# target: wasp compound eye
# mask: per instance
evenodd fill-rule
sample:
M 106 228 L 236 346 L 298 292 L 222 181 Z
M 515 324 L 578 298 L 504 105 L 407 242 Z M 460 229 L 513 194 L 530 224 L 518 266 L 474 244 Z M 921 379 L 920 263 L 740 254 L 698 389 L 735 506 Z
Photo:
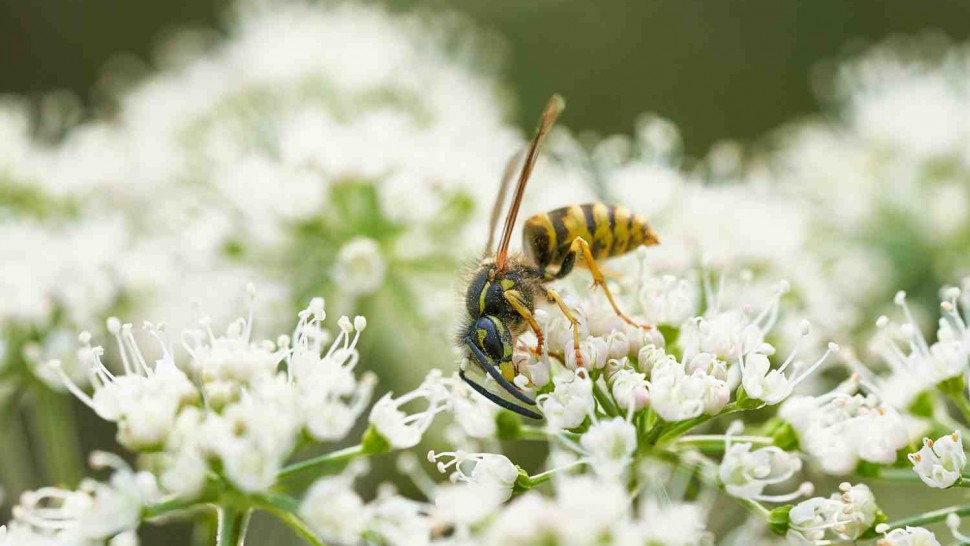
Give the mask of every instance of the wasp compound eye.
M 495 363 L 511 359 L 512 353 L 512 344 L 511 335 L 507 328 L 496 317 L 490 316 L 478 318 L 475 324 L 475 330 L 473 334 L 476 343 L 487 357 Z

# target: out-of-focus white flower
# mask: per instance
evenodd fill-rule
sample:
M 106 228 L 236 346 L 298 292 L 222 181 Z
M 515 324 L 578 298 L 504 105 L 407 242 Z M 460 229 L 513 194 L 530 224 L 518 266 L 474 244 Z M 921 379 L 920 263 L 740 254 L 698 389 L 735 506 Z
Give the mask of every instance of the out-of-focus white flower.
M 409 546 L 421 546 L 429 544 L 432 530 L 432 521 L 428 515 L 429 507 L 425 504 L 409 499 L 397 494 L 390 488 L 382 488 L 378 493 L 378 498 L 368 505 L 368 512 L 372 515 L 368 530 L 368 534 L 376 535 L 381 542 L 388 544 L 397 544 Z
M 926 485 L 935 488 L 946 488 L 951 486 L 959 480 L 967 463 L 967 459 L 962 442 L 961 434 L 958 430 L 935 441 L 928 438 L 924 439 L 924 445 L 919 451 L 908 456 L 914 471 Z
M 386 264 L 382 256 L 378 243 L 372 239 L 364 237 L 358 237 L 346 243 L 338 253 L 334 271 L 335 282 L 344 290 L 351 294 L 365 296 L 374 292 L 383 284 L 386 268 Z
M 665 324 L 679 326 L 694 314 L 697 308 L 696 293 L 687 279 L 679 279 L 672 275 L 665 275 L 661 277 L 651 277 L 645 280 L 640 288 L 639 297 L 640 303 L 645 312 L 645 316 L 650 324 Z
M 822 540 L 830 530 L 840 540 L 854 540 L 873 527 L 879 509 L 869 488 L 863 484 L 852 485 L 844 481 L 839 487 L 840 492 L 832 494 L 829 498 L 817 497 L 802 502 L 793 507 L 789 513 L 790 528 L 788 532 L 789 540 L 796 544 L 811 543 Z
M 319 479 L 310 487 L 300 504 L 299 515 L 315 533 L 324 539 L 346 544 L 357 543 L 369 524 L 370 517 L 363 500 L 355 491 L 353 487 L 354 472 L 347 472 L 341 475 Z
M 905 423 L 896 410 L 880 402 L 875 395 L 853 395 L 837 390 L 819 397 L 797 396 L 789 398 L 781 407 L 779 416 L 792 425 L 798 434 L 801 448 L 816 459 L 826 472 L 837 475 L 849 473 L 854 469 L 859 460 L 882 464 L 892 464 L 896 459 L 897 451 L 908 444 L 909 436 Z
M 443 386 L 440 370 L 432 370 L 418 388 L 395 399 L 388 393 L 376 402 L 371 411 L 369 419 L 371 426 L 395 449 L 407 449 L 413 447 L 419 443 L 423 434 L 430 426 L 437 414 L 447 409 L 447 389 Z M 417 400 L 427 401 L 427 408 L 410 415 L 399 409 L 404 405 Z
M 636 539 L 645 539 L 648 544 L 656 544 L 666 546 L 699 546 L 707 543 L 710 539 L 710 535 L 706 530 L 705 513 L 700 504 L 680 502 L 669 502 L 663 503 L 649 497 L 641 506 L 639 524 L 636 528 L 637 533 Z
M 550 428 L 554 430 L 576 428 L 595 410 L 595 401 L 593 395 L 593 384 L 586 369 L 580 368 L 560 376 L 554 377 L 553 381 L 555 386 L 552 392 L 539 395 L 536 400 L 546 419 Z
M 813 491 L 811 483 L 805 482 L 796 491 L 786 495 L 764 495 L 765 488 L 785 482 L 801 469 L 802 463 L 797 454 L 786 452 L 775 446 L 768 446 L 753 450 L 751 442 L 732 442 L 732 435 L 743 430 L 736 421 L 728 431 L 725 441 L 725 452 L 720 467 L 719 474 L 720 480 L 728 494 L 736 497 L 769 502 L 787 502 L 803 495 L 810 495 Z
M 104 541 L 132 532 L 140 523 L 142 510 L 159 499 L 160 495 L 154 476 L 146 472 L 133 472 L 120 457 L 102 452 L 94 452 L 91 457 L 91 465 L 96 468 L 107 467 L 115 470 L 107 484 L 86 479 L 77 491 L 71 491 L 50 487 L 24 493 L 13 510 L 13 521 L 6 540 L 20 544 L 83 544 L 91 542 Z
M 884 534 L 885 535 L 876 542 L 877 546 L 941 546 L 933 533 L 922 527 L 908 527 L 895 529 Z
M 608 479 L 621 479 L 631 464 L 637 447 L 637 434 L 636 427 L 622 417 L 616 417 L 612 419 L 594 422 L 586 432 L 579 438 L 579 445 L 585 461 L 596 474 Z

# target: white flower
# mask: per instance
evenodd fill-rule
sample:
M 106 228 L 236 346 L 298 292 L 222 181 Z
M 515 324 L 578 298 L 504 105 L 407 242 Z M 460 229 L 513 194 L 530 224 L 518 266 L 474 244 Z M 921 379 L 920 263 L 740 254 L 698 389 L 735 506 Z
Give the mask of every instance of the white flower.
M 453 452 L 439 452 L 429 451 L 428 460 L 436 465 L 439 472 L 444 473 L 452 469 L 449 479 L 454 483 L 462 483 L 475 485 L 483 492 L 490 490 L 498 493 L 499 502 L 503 502 L 511 497 L 513 488 L 519 475 L 519 470 L 506 456 L 490 453 L 470 453 L 461 451 Z M 450 458 L 448 462 L 441 461 Z
M 711 540 L 706 530 L 705 514 L 703 508 L 697 503 L 671 502 L 663 503 L 649 497 L 640 507 L 640 521 L 637 527 L 636 539 L 639 543 L 644 540 L 649 544 L 655 544 L 665 546 L 701 546 Z
M 810 541 L 820 541 L 830 531 L 841 540 L 855 540 L 873 527 L 879 509 L 869 488 L 863 484 L 852 485 L 844 481 L 839 487 L 839 493 L 834 493 L 828 498 L 817 497 L 804 501 L 793 507 L 789 513 L 790 528 L 789 539 L 796 543 L 802 543 L 798 539 L 806 539 Z
M 655 365 L 651 371 L 650 392 L 650 407 L 663 419 L 670 422 L 682 421 L 697 417 L 704 413 L 715 414 L 726 405 L 730 398 L 730 392 L 725 381 L 707 373 L 702 369 L 698 368 L 688 375 L 683 364 L 672 360 L 667 360 L 661 365 Z
M 812 494 L 811 484 L 806 482 L 793 493 L 786 495 L 765 495 L 764 491 L 766 487 L 785 482 L 801 469 L 802 463 L 797 454 L 789 453 L 774 446 L 768 446 L 753 450 L 751 442 L 732 442 L 732 437 L 735 432 L 740 432 L 737 421 L 728 431 L 725 441 L 725 453 L 720 466 L 719 474 L 720 480 L 728 494 L 736 497 L 769 502 L 786 502 L 803 495 Z
M 784 376 L 784 370 L 793 363 L 802 342 L 809 333 L 809 326 L 807 321 L 803 321 L 801 328 L 801 335 L 795 347 L 778 369 L 771 370 L 771 364 L 768 356 L 760 352 L 752 352 L 745 356 L 739 355 L 738 360 L 742 376 L 742 384 L 748 396 L 754 399 L 763 401 L 769 405 L 777 404 L 789 396 L 794 388 L 803 381 L 826 360 L 831 353 L 838 351 L 839 347 L 833 343 L 829 343 L 827 351 L 801 374 L 794 373 L 790 376 Z
M 637 434 L 636 427 L 622 417 L 616 417 L 612 419 L 594 422 L 590 427 L 580 438 L 579 443 L 586 462 L 596 474 L 608 479 L 621 479 L 632 462 L 634 453 L 637 447 Z
M 378 536 L 381 543 L 404 546 L 422 546 L 429 543 L 432 531 L 432 520 L 427 516 L 428 509 L 426 505 L 401 496 L 385 488 L 378 491 L 378 498 L 367 507 L 371 515 L 371 519 L 368 531 Z
M 395 449 L 407 449 L 413 447 L 419 443 L 423 434 L 430 426 L 437 414 L 448 408 L 445 404 L 448 395 L 444 387 L 438 370 L 432 370 L 418 388 L 396 399 L 392 398 L 392 393 L 388 393 L 376 402 L 369 416 L 370 423 L 381 436 Z M 424 410 L 408 415 L 399 408 L 404 405 L 417 400 L 427 401 L 427 406 Z
M 896 459 L 897 451 L 908 444 L 909 438 L 905 423 L 896 410 L 881 403 L 875 395 L 851 395 L 838 390 L 818 397 L 791 397 L 782 406 L 778 414 L 793 426 L 798 433 L 802 449 L 815 458 L 826 472 L 837 475 L 851 473 L 860 459 L 878 464 L 892 464 Z M 858 384 L 851 381 L 853 390 Z
M 52 544 L 83 544 L 89 541 L 105 541 L 117 535 L 132 531 L 138 527 L 143 509 L 159 499 L 159 492 L 154 477 L 146 472 L 134 473 L 120 457 L 102 452 L 94 452 L 91 457 L 91 463 L 94 468 L 108 467 L 115 471 L 107 484 L 85 479 L 77 492 L 50 487 L 23 493 L 20 502 L 13 510 L 14 521 L 7 539 L 11 541 L 18 537 L 50 537 Z M 38 539 L 38 544 L 46 543 Z
M 449 521 L 468 524 L 480 521 L 489 515 L 500 505 L 510 498 L 519 475 L 519 470 L 509 459 L 502 455 L 487 453 L 447 452 L 436 453 L 432 451 L 428 453 L 428 460 L 437 464 L 438 471 L 444 473 L 454 469 L 449 478 L 453 485 L 435 487 L 434 498 L 438 515 Z M 441 462 L 449 457 L 451 461 Z
M 340 331 L 328 348 L 325 343 L 326 336 L 320 325 L 326 315 L 322 298 L 315 298 L 305 310 L 300 313 L 300 320 L 295 331 L 295 339 L 292 349 L 286 353 L 287 372 L 295 384 L 302 413 L 305 417 L 306 431 L 315 439 L 321 441 L 335 441 L 344 438 L 349 432 L 369 403 L 376 380 L 373 374 L 365 374 L 359 381 L 354 374 L 359 356 L 356 346 L 362 332 L 366 327 L 366 320 L 361 316 L 356 317 L 353 322 L 346 316 L 337 321 Z
M 344 244 L 338 253 L 336 263 L 334 267 L 334 279 L 344 292 L 357 296 L 365 296 L 374 293 L 382 285 L 387 267 L 379 246 L 375 240 L 365 237 L 357 237 Z
M 370 517 L 362 499 L 353 489 L 353 472 L 331 477 L 326 477 L 316 481 L 308 490 L 299 507 L 299 515 L 314 532 L 325 540 L 348 544 L 357 543 L 369 524 Z
M 877 546 L 941 546 L 933 533 L 922 527 L 908 527 L 895 529 L 885 534 L 884 537 L 877 541 Z
M 636 372 L 626 367 L 626 360 L 616 365 L 621 368 L 609 375 L 609 383 L 613 397 L 620 409 L 638 411 L 644 408 L 649 400 L 649 392 L 645 374 Z
M 565 375 L 552 378 L 555 386 L 552 393 L 541 394 L 537 398 L 537 402 L 545 417 L 550 429 L 570 429 L 579 426 L 595 408 L 595 401 L 593 395 L 593 384 L 585 368 L 568 371 Z
M 473 391 L 456 374 L 448 380 L 451 395 L 450 405 L 455 421 L 465 435 L 471 438 L 485 439 L 494 437 L 496 432 L 496 417 L 501 408 Z
M 81 333 L 83 361 L 90 367 L 90 381 L 95 389 L 93 396 L 87 396 L 63 371 L 58 360 L 52 363 L 71 392 L 104 419 L 118 424 L 118 442 L 132 449 L 143 449 L 162 445 L 168 433 L 173 427 L 179 410 L 185 405 L 193 403 L 200 397 L 197 389 L 184 373 L 176 367 L 172 353 L 163 340 L 161 332 L 146 322 L 146 328 L 157 338 L 163 356 L 150 367 L 134 339 L 129 323 L 122 325 L 118 319 L 108 319 L 108 329 L 116 338 L 125 374 L 113 375 L 101 361 L 102 347 L 89 347 L 90 334 Z
M 661 277 L 651 277 L 645 280 L 640 288 L 639 297 L 641 308 L 645 310 L 645 317 L 650 324 L 666 324 L 678 326 L 682 324 L 693 315 L 697 306 L 694 285 L 686 279 L 679 279 L 672 275 L 665 275 Z
M 935 441 L 928 438 L 924 439 L 924 446 L 917 452 L 909 455 L 909 460 L 913 465 L 913 469 L 925 484 L 934 488 L 948 488 L 959 480 L 967 463 L 967 458 L 962 443 L 961 433 L 956 431 L 952 434 L 944 436 Z

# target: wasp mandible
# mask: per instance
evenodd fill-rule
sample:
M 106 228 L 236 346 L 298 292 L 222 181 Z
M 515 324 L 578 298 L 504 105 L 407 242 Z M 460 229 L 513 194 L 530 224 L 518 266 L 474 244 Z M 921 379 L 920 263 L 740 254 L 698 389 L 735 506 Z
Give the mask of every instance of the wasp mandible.
M 651 326 L 638 324 L 621 311 L 607 285 L 596 260 L 619 256 L 645 245 L 659 244 L 659 239 L 643 218 L 623 207 L 597 203 L 570 206 L 531 216 L 523 226 L 523 254 L 509 254 L 509 244 L 526 185 L 533 169 L 541 143 L 564 108 L 564 101 L 557 94 L 550 99 L 540 119 L 538 129 L 527 150 L 510 206 L 506 215 L 501 238 L 497 249 L 493 254 L 492 245 L 500 208 L 515 171 L 516 158 L 510 163 L 493 207 L 485 254 L 472 275 L 465 297 L 468 319 L 458 335 L 458 342 L 469 361 L 476 364 L 519 402 L 534 407 L 537 402 L 512 384 L 516 374 L 512 357 L 517 337 L 530 327 L 537 337 L 537 353 L 542 355 L 543 333 L 534 316 L 535 302 L 543 298 L 556 305 L 571 324 L 577 365 L 583 366 L 577 320 L 558 293 L 546 285 L 568 275 L 580 259 L 591 274 L 595 286 L 601 287 L 614 312 L 630 325 L 647 329 Z M 470 379 L 462 368 L 458 373 L 474 390 L 500 406 L 532 419 L 543 419 L 536 411 L 510 402 Z

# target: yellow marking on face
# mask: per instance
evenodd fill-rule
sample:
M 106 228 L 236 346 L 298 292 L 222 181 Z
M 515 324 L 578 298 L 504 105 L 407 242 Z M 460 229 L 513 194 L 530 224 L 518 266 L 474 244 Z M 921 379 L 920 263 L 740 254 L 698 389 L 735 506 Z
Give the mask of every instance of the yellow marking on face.
M 506 361 L 501 362 L 499 366 L 502 376 L 510 382 L 514 380 L 515 376 L 515 370 L 512 362 Z
M 480 293 L 479 299 L 479 303 L 480 313 L 484 313 L 486 296 L 491 284 L 491 281 L 486 281 Z
M 595 258 L 600 259 L 610 256 L 613 244 L 613 233 L 610 226 L 609 215 L 609 208 L 605 205 L 601 203 L 597 203 L 592 206 L 592 213 L 595 230 L 593 234 L 596 251 Z
M 478 344 L 480 348 L 484 348 L 484 341 L 487 336 L 487 331 L 484 329 L 477 329 Z
M 499 282 L 504 292 L 505 291 L 510 289 L 515 285 L 515 281 L 510 279 L 503 279 Z
M 616 207 L 614 210 L 614 222 L 615 226 L 613 232 L 614 238 L 613 255 L 619 255 L 624 253 L 628 250 L 631 234 L 629 228 L 629 223 L 631 216 L 631 211 L 623 207 Z

